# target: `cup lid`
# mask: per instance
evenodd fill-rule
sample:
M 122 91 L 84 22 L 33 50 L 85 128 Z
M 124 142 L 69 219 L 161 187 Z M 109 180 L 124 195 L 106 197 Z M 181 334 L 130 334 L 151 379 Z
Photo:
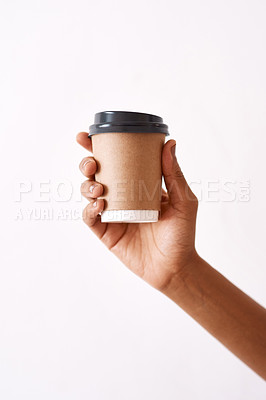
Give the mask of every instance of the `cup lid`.
M 89 136 L 100 133 L 115 132 L 140 133 L 162 133 L 166 135 L 169 135 L 168 129 L 167 125 L 163 123 L 163 119 L 160 117 L 155 115 L 137 112 L 119 111 L 104 111 L 104 112 L 95 113 L 94 124 L 89 127 Z

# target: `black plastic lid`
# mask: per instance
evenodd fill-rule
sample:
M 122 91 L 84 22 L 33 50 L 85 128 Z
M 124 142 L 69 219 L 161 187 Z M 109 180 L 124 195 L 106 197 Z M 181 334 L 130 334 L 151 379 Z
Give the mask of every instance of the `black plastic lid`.
M 166 135 L 169 135 L 168 129 L 167 125 L 163 123 L 163 119 L 158 116 L 150 114 L 136 112 L 118 111 L 104 111 L 104 112 L 95 113 L 94 124 L 89 127 L 89 136 L 100 133 L 115 132 L 142 133 L 162 133 Z

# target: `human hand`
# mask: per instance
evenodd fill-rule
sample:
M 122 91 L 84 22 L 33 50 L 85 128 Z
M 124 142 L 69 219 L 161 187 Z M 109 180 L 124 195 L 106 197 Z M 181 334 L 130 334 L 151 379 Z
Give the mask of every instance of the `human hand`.
M 85 157 L 80 164 L 80 171 L 88 178 L 81 186 L 81 193 L 90 201 L 82 213 L 84 221 L 104 244 L 132 271 L 158 290 L 165 291 L 171 282 L 186 266 L 191 264 L 198 257 L 194 246 L 197 208 L 197 199 L 189 187 L 181 171 L 175 155 L 175 140 L 169 140 L 164 146 L 162 154 L 162 169 L 167 191 L 162 190 L 161 207 L 161 217 L 157 223 L 101 223 L 99 214 L 104 208 L 104 200 L 99 198 L 103 193 L 103 186 L 95 180 L 94 175 L 97 169 L 97 163 L 93 157 Z M 92 144 L 87 132 L 82 132 L 77 135 L 77 142 L 92 153 Z
M 156 223 L 101 223 L 99 214 L 104 208 L 104 200 L 99 198 L 103 193 L 103 186 L 95 181 L 94 175 L 97 169 L 97 164 L 93 157 L 85 157 L 80 164 L 81 171 L 88 179 L 81 185 L 81 192 L 90 202 L 83 212 L 84 221 L 111 251 L 131 270 L 151 285 L 169 297 L 239 358 L 265 379 L 266 375 L 265 361 L 266 357 L 265 335 L 266 327 L 266 310 L 240 290 L 213 268 L 197 254 L 194 244 L 197 207 L 197 199 L 190 189 L 182 173 L 175 156 L 175 140 L 170 140 L 164 145 L 162 155 L 162 169 L 167 191 L 162 191 L 161 204 L 161 219 Z M 92 145 L 87 133 L 83 132 L 78 134 L 77 142 L 91 152 Z

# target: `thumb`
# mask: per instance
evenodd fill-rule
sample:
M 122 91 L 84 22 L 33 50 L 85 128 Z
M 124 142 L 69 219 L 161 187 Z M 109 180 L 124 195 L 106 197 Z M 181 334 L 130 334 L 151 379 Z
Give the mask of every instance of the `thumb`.
M 182 201 L 186 201 L 191 200 L 193 196 L 194 196 L 187 183 L 179 165 L 176 156 L 175 152 L 176 148 L 176 143 L 174 140 L 170 140 L 163 146 L 162 159 L 162 169 L 166 186 L 170 200 L 170 201 L 173 206 Z

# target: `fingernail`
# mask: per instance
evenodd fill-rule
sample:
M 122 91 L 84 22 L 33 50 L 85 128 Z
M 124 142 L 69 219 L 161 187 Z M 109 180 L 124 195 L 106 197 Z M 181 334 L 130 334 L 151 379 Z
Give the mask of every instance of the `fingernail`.
M 97 205 L 97 200 L 93 203 L 93 207 L 96 207 Z
M 92 160 L 86 160 L 88 161 L 84 162 L 83 167 L 83 168 L 87 167 L 85 166 L 92 162 Z
M 173 158 L 175 158 L 176 148 L 176 144 L 174 144 L 171 148 L 171 153 Z
M 96 186 L 98 185 L 94 184 L 90 186 L 89 189 L 90 193 L 92 193 L 95 187 L 98 187 Z

